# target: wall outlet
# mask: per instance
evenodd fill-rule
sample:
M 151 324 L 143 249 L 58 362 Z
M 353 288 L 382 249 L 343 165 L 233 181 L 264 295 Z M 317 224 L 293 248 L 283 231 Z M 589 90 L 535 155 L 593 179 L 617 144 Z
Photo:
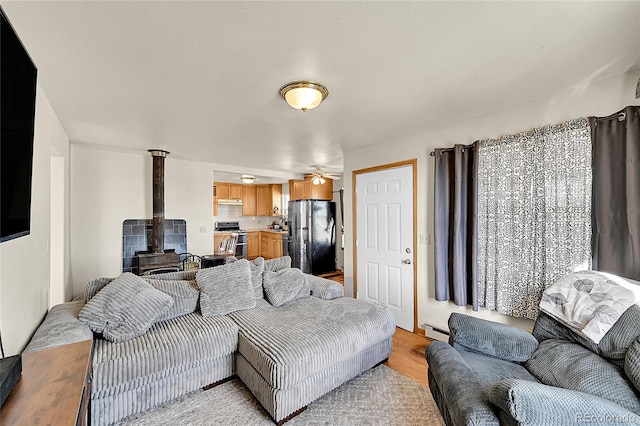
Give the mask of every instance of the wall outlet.
M 205 226 L 200 226 L 200 233 L 206 233 L 207 231 L 207 227 Z

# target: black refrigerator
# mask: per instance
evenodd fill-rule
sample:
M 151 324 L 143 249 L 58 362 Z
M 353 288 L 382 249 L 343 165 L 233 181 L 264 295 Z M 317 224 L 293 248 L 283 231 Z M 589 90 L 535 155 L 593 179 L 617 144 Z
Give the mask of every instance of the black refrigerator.
M 288 219 L 289 255 L 292 259 L 292 267 L 301 269 L 303 272 L 316 275 L 335 271 L 335 252 L 336 230 L 335 217 L 336 207 L 334 202 L 319 200 L 297 200 L 289 202 Z

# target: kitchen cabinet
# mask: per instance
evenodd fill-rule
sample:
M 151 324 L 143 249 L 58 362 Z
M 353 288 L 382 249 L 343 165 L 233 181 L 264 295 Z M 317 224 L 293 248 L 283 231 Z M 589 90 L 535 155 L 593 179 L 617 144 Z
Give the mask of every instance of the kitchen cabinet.
M 242 189 L 243 185 L 238 184 L 220 183 L 214 183 L 215 193 L 218 199 L 242 199 Z
M 255 259 L 261 255 L 261 246 L 260 231 L 247 231 L 247 255 L 248 259 Z
M 261 244 L 261 256 L 267 259 L 277 258 L 282 256 L 282 234 L 274 232 L 262 231 L 260 236 Z
M 257 216 L 278 216 L 282 215 L 282 184 L 270 184 L 268 185 L 257 185 Z
M 252 185 L 243 185 L 241 189 L 242 189 L 242 216 L 257 216 L 257 190 L 256 186 Z
M 289 180 L 290 196 L 290 201 L 299 200 L 311 199 L 324 200 L 333 200 L 333 180 L 327 179 L 325 183 L 320 185 L 315 185 L 309 180 Z

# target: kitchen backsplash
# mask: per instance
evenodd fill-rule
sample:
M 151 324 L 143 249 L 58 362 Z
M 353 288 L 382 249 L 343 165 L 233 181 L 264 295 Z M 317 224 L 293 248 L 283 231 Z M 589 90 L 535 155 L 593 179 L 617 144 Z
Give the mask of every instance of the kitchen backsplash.
M 249 230 L 254 229 L 265 229 L 275 221 L 279 224 L 279 217 L 269 216 L 242 216 L 242 206 L 218 205 L 218 216 L 213 218 L 214 222 L 233 221 L 238 221 L 241 229 Z

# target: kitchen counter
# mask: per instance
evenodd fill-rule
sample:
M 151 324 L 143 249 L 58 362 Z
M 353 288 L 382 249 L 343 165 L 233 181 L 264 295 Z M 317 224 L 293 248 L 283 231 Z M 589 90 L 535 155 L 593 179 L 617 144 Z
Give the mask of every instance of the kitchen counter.
M 278 230 L 266 229 L 262 229 L 258 231 L 265 232 L 274 234 L 283 235 L 288 234 L 288 231 Z

